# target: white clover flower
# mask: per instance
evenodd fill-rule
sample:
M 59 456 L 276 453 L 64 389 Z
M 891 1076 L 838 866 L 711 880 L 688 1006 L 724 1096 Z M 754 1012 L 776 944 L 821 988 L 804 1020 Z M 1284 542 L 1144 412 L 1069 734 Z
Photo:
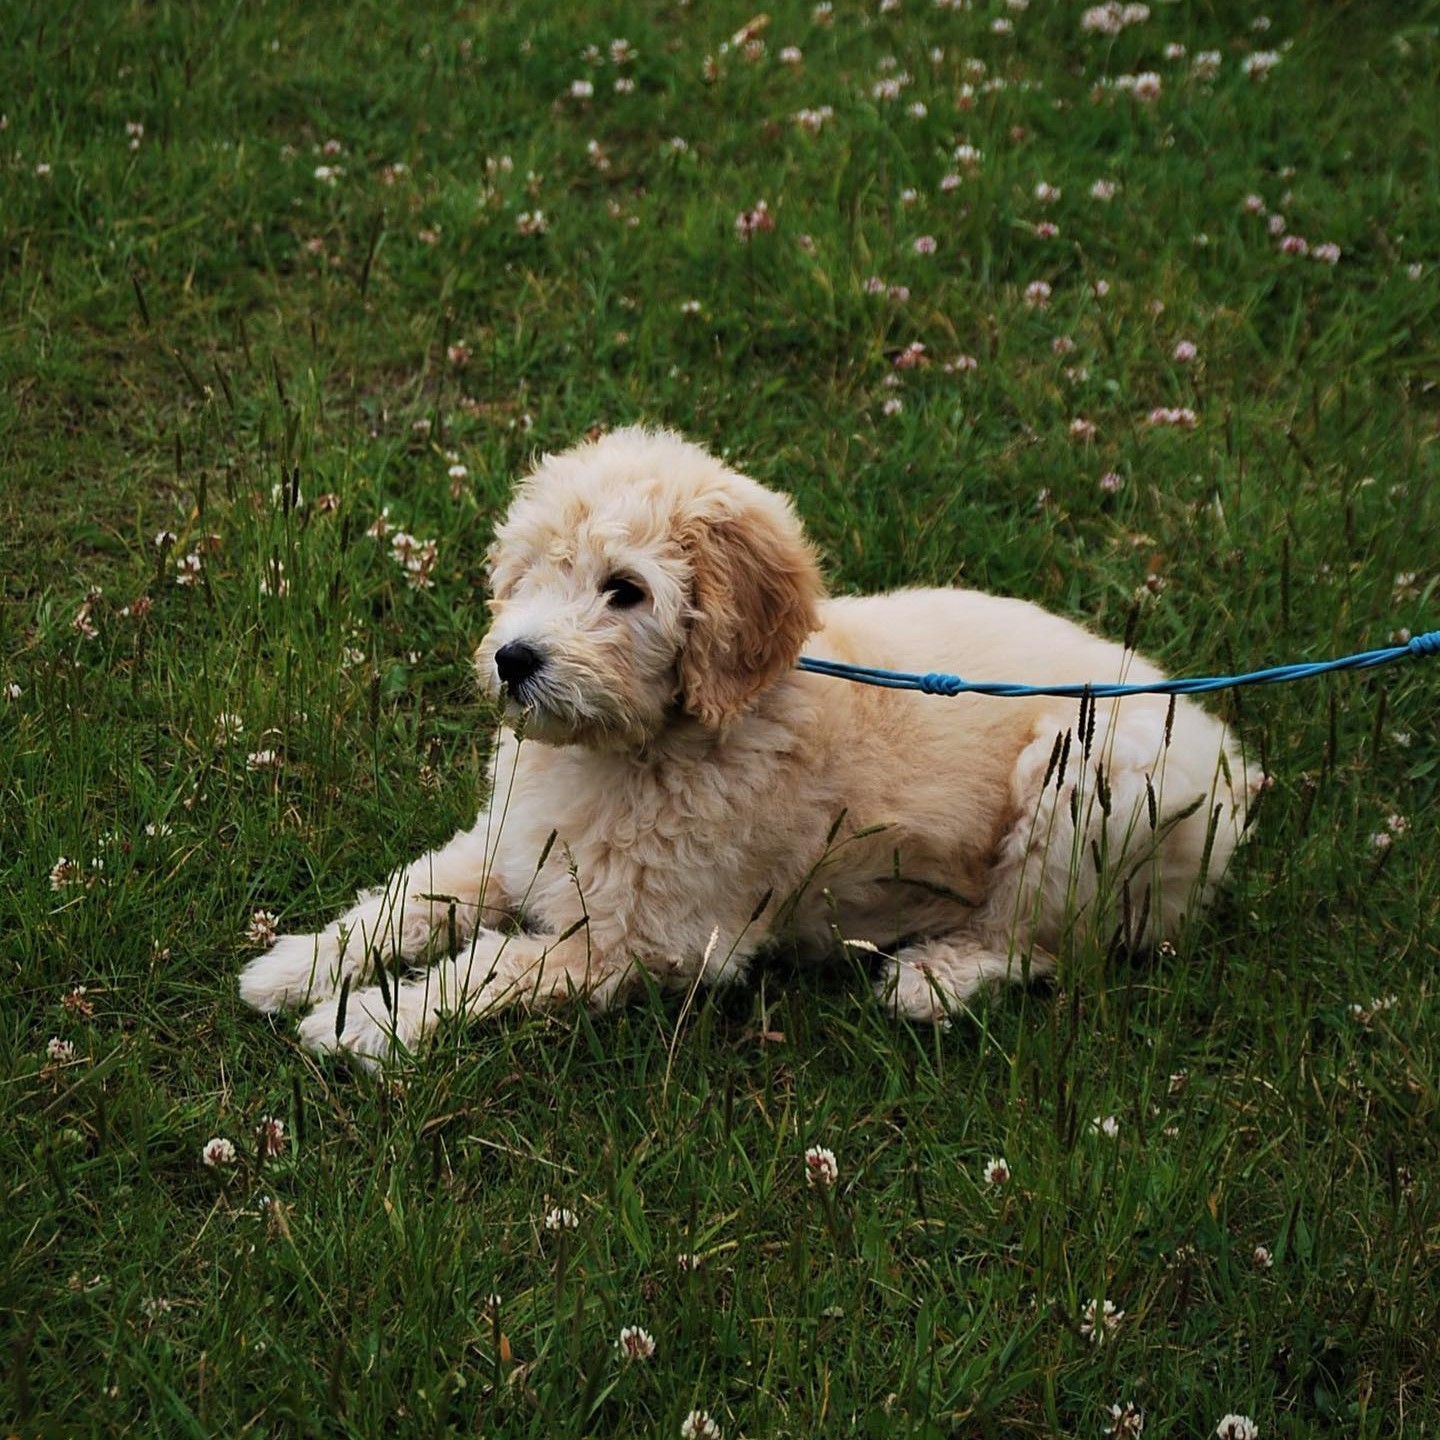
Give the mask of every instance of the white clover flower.
M 1117 1329 L 1126 1312 L 1117 1308 L 1110 1300 L 1106 1299 L 1103 1303 L 1103 1307 L 1095 1300 L 1088 1302 L 1083 1311 L 1080 1329 L 1082 1336 L 1099 1345 L 1107 1335 Z
M 47 1058 L 54 1063 L 66 1063 L 72 1061 L 75 1057 L 76 1052 L 74 1044 L 69 1040 L 58 1037 L 51 1037 L 48 1041 L 46 1047 Z
M 253 912 L 244 935 L 249 944 L 266 946 L 272 944 L 277 934 L 277 922 L 274 912 L 263 909 Z
M 433 587 L 432 573 L 438 560 L 438 544 L 433 538 L 422 542 L 406 531 L 397 531 L 391 538 L 392 559 L 405 571 L 407 583 L 414 589 L 427 589 Z
M 223 1168 L 232 1165 L 236 1159 L 236 1148 L 228 1138 L 214 1137 L 206 1142 L 202 1149 L 202 1161 L 208 1168 Z
M 1192 341 L 1182 340 L 1177 342 L 1172 352 L 1172 357 L 1177 363 L 1188 364 L 1194 361 L 1198 354 L 1198 348 Z
M 1114 1139 L 1119 1135 L 1120 1127 L 1118 1119 L 1114 1114 L 1103 1117 L 1093 1117 L 1091 1123 L 1091 1129 L 1093 1133 L 1101 1134 L 1108 1138 Z
M 1142 1434 L 1144 1427 L 1144 1412 L 1132 1403 L 1127 1401 L 1122 1404 L 1112 1404 L 1109 1408 L 1110 1421 L 1108 1434 L 1116 1440 L 1127 1440 L 1127 1437 L 1136 1437 Z
M 1119 192 L 1120 187 L 1117 182 L 1102 178 L 1097 180 L 1091 185 L 1089 193 L 1091 198 L 1097 201 L 1109 203 Z
M 1258 1428 L 1250 1417 L 1237 1414 L 1228 1414 L 1221 1418 L 1214 1433 L 1219 1440 L 1257 1440 L 1259 1433 Z
M 627 1326 L 621 1329 L 616 1345 L 617 1350 L 623 1359 L 630 1361 L 649 1361 L 655 1353 L 656 1344 L 652 1336 L 640 1326 Z
M 543 1223 L 546 1230 L 552 1232 L 568 1231 L 577 1229 L 579 1225 L 579 1219 L 573 1210 L 565 1207 L 554 1207 L 546 1213 Z
M 891 102 L 898 99 L 906 86 L 911 82 L 908 74 L 900 74 L 883 77 L 872 86 L 871 93 L 872 98 L 881 101 Z
M 1273 1268 L 1273 1257 L 1270 1249 L 1262 1244 L 1254 1247 L 1252 1254 L 1252 1261 L 1257 1268 L 1267 1270 Z
M 1165 426 L 1183 429 L 1194 429 L 1198 424 L 1198 417 L 1195 411 L 1189 407 L 1157 407 L 1148 415 L 1148 423 L 1155 426 Z
M 79 864 L 62 854 L 52 866 L 49 873 L 49 883 L 52 891 L 59 891 L 80 883 L 84 875 Z
M 1393 993 L 1384 997 L 1372 997 L 1367 1005 L 1355 1003 L 1350 1006 L 1349 1012 L 1352 1018 L 1362 1024 L 1367 1025 L 1378 1015 L 1395 1008 L 1398 1004 L 1398 996 Z M 1374 841 L 1382 837 L 1372 837 Z
M 263 1115 L 258 1123 L 256 1129 L 259 1153 L 262 1157 L 273 1158 L 282 1154 L 286 1141 L 286 1128 L 282 1119 Z
M 1245 57 L 1241 64 L 1246 77 L 1263 80 L 1268 77 L 1269 71 L 1279 64 L 1282 58 L 1278 51 L 1258 51 Z
M 1122 5 L 1116 0 L 1109 0 L 1106 4 L 1092 7 L 1084 12 L 1081 19 L 1081 32 L 1106 36 L 1115 36 L 1128 25 L 1143 23 L 1149 18 L 1150 12 L 1148 5 L 1137 3 Z
M 992 1158 L 987 1163 L 983 1172 L 985 1183 L 997 1187 L 1005 1185 L 1011 1179 L 1011 1172 L 1007 1161 L 1003 1158 Z
M 87 987 L 83 984 L 76 984 L 62 998 L 62 1005 L 68 1013 L 84 1018 L 88 1018 L 94 1014 L 94 1005 L 87 997 Z
M 807 1184 L 813 1187 L 825 1189 L 834 1186 L 838 1179 L 838 1165 L 834 1152 L 825 1147 L 813 1146 L 806 1150 L 804 1156 Z
M 1042 281 L 1035 281 L 1026 286 L 1024 293 L 1024 301 L 1027 307 L 1033 309 L 1044 309 L 1048 307 L 1052 293 L 1052 288 L 1048 282 Z
M 769 210 L 768 202 L 763 198 L 758 201 L 752 210 L 739 212 L 734 222 L 734 232 L 737 240 L 742 243 L 748 243 L 757 234 L 772 231 L 775 226 L 775 221 Z
M 721 1440 L 722 1433 L 718 1424 L 706 1411 L 696 1409 L 690 1412 L 682 1423 L 680 1430 L 681 1440 Z
M 289 594 L 289 583 L 283 573 L 283 562 L 275 559 L 267 563 L 258 583 L 260 596 L 274 596 L 282 599 Z
M 833 106 L 825 105 L 813 108 L 803 108 L 790 117 L 795 124 L 813 134 L 819 133 L 827 122 L 834 118 Z

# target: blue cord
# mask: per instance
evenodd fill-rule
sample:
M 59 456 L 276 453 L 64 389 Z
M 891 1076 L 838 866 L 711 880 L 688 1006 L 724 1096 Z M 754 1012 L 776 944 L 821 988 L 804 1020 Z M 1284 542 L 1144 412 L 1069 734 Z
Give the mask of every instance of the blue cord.
M 1402 659 L 1440 656 L 1440 630 L 1415 635 L 1408 643 L 1346 656 L 1328 661 L 1285 665 L 1236 675 L 1164 680 L 1149 684 L 1102 683 L 1037 686 L 1007 682 L 977 682 L 942 673 L 914 674 L 848 664 L 843 662 L 804 657 L 797 663 L 800 670 L 880 687 L 949 696 L 969 693 L 1010 698 L 1042 696 L 1110 698 L 1142 694 L 1193 694 L 1247 685 L 1291 681 L 1336 671 L 1368 668 Z

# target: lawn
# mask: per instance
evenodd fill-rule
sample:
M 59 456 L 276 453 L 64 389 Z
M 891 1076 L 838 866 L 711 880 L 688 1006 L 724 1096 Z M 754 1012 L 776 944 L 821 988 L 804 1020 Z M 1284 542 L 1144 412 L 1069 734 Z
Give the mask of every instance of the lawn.
M 16 4 L 0 52 L 0 997 L 0 1432 L 20 1436 L 1112 1436 L 1233 1437 L 1440 1436 L 1438 661 L 1213 697 L 1273 780 L 1220 901 L 1171 954 L 1068 953 L 1055 986 L 1009 991 L 936 1033 L 889 1020 L 860 969 L 803 970 L 779 954 L 745 990 L 444 1027 L 425 1054 L 379 1079 L 315 1059 L 237 1000 L 234 979 L 267 922 L 306 930 L 471 819 L 488 783 L 491 723 L 468 663 L 484 628 L 484 551 L 511 484 L 533 456 L 621 422 L 668 423 L 796 499 L 837 592 L 960 583 L 1033 598 L 1190 675 L 1345 654 L 1440 626 L 1440 7 L 1434 5 L 959 3 L 468 3 Z

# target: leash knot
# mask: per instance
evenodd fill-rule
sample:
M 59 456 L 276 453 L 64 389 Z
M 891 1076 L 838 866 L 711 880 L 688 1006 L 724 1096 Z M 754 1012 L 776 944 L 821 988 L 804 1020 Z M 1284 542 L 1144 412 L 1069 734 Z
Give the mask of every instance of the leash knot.
M 923 693 L 955 697 L 965 688 L 965 683 L 960 677 L 939 672 L 930 672 L 920 677 L 919 687 Z
M 1417 657 L 1434 657 L 1440 654 L 1440 631 L 1431 631 L 1414 636 L 1410 639 L 1405 648 L 1413 655 Z

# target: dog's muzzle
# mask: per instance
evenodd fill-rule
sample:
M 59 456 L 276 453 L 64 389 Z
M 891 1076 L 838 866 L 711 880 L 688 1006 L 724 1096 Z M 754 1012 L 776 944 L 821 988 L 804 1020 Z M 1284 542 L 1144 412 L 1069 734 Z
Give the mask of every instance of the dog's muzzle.
M 511 641 L 500 647 L 495 653 L 494 662 L 499 678 L 513 699 L 522 700 L 524 685 L 544 668 L 545 656 L 532 646 L 522 641 Z

